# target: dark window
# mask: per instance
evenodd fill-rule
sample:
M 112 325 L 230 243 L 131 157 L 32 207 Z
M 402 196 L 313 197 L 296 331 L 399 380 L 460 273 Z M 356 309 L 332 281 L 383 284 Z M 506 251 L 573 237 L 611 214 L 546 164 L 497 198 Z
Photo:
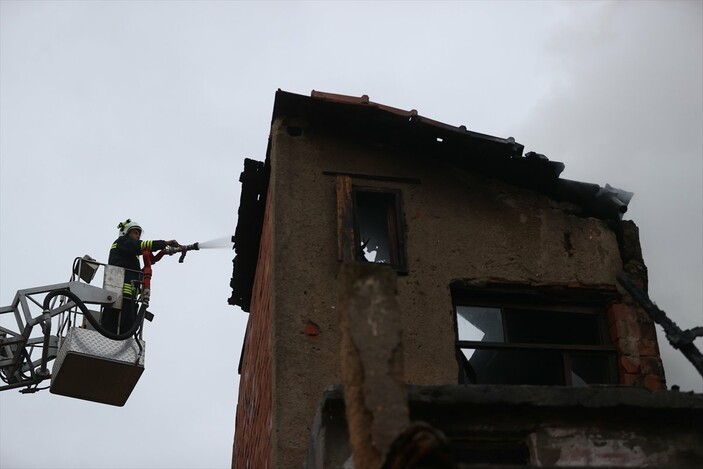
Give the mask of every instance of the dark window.
M 400 190 L 352 186 L 349 176 L 339 176 L 337 189 L 338 195 L 338 213 L 339 259 L 349 261 L 374 262 L 388 265 L 401 273 L 407 273 L 405 250 L 405 228 L 402 215 L 402 202 Z
M 490 465 L 495 464 L 524 466 L 530 463 L 529 452 L 527 445 L 524 441 L 489 441 L 461 440 L 452 440 L 451 445 L 453 449 L 455 461 L 462 464 L 473 464 Z
M 401 268 L 405 265 L 402 239 L 403 225 L 400 215 L 400 192 L 354 188 L 354 199 L 355 226 L 357 237 L 357 260 L 388 264 L 397 268 Z
M 573 307 L 541 305 L 522 305 L 487 303 L 466 304 L 472 301 L 463 301 L 455 305 L 457 336 L 457 358 L 461 365 L 460 381 L 481 384 L 522 384 L 584 386 L 590 384 L 616 384 L 615 349 L 609 344 L 605 333 L 604 310 L 596 307 Z

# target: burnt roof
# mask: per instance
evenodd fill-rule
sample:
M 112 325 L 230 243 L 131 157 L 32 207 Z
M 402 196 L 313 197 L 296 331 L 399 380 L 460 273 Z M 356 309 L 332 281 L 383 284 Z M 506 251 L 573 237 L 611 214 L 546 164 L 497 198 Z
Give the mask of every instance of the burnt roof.
M 373 137 L 386 136 L 385 141 L 402 136 L 403 140 L 394 142 L 399 146 L 407 146 L 411 143 L 418 143 L 428 141 L 437 149 L 438 138 L 447 146 L 461 146 L 474 149 L 480 149 L 487 153 L 499 154 L 508 157 L 520 157 L 524 148 L 511 137 L 506 139 L 470 131 L 464 126 L 456 127 L 421 116 L 415 109 L 408 111 L 369 101 L 368 96 L 354 97 L 317 91 L 313 90 L 310 97 L 286 92 L 278 90 L 273 111 L 273 119 L 284 116 L 289 117 L 301 116 L 321 122 L 330 123 L 337 127 L 342 126 L 346 131 L 365 130 Z M 563 167 L 562 163 L 557 163 L 561 172 Z
M 616 221 L 625 213 L 632 194 L 611 187 L 559 178 L 565 167 L 563 163 L 550 160 L 543 155 L 532 152 L 523 155 L 524 146 L 511 137 L 502 138 L 470 131 L 464 126 L 453 126 L 419 115 L 416 110 L 403 110 L 370 101 L 368 96 L 355 97 L 315 91 L 308 96 L 277 90 L 273 107 L 272 122 L 279 118 L 303 119 L 309 126 L 323 128 L 332 134 L 391 147 L 432 161 L 447 167 L 478 173 L 544 194 L 558 201 L 573 203 L 576 215 Z M 236 252 L 234 274 L 231 283 L 234 293 L 229 302 L 248 311 L 256 264 L 268 179 L 268 149 L 266 165 L 247 160 L 242 177 L 242 195 L 236 234 L 233 238 Z
M 619 220 L 626 211 L 632 194 L 611 187 L 559 178 L 565 167 L 564 163 L 549 160 L 546 156 L 533 152 L 523 155 L 524 146 L 511 137 L 501 138 L 467 130 L 465 126 L 453 126 L 419 115 L 416 110 L 404 110 L 373 102 L 365 95 L 357 97 L 314 91 L 308 96 L 277 90 L 272 119 L 281 118 L 304 118 L 311 126 L 319 126 L 352 138 L 380 143 L 463 170 L 479 173 L 539 192 L 559 201 L 571 202 L 579 207 L 581 216 L 613 220 Z
M 241 174 L 239 179 L 242 184 L 238 214 L 238 221 L 235 233 L 231 240 L 234 244 L 235 256 L 233 260 L 233 276 L 230 283 L 232 290 L 232 295 L 228 300 L 228 304 L 240 306 L 244 311 L 249 311 L 257 262 L 265 209 L 270 170 L 269 165 L 249 159 L 244 160 L 244 170 Z

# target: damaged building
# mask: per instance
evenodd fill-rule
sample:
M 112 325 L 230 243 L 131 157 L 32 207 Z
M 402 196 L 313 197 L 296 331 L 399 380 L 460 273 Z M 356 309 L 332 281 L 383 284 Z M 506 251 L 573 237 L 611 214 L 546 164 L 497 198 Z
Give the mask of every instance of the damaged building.
M 637 466 L 696 467 L 703 463 L 703 402 L 700 395 L 668 392 L 653 321 L 617 284 L 616 275 L 623 270 L 645 290 L 648 278 L 635 223 L 622 219 L 632 194 L 610 187 L 559 178 L 565 166 L 524 148 L 512 138 L 497 138 L 439 122 L 362 98 L 315 92 L 306 96 L 277 91 L 265 161 L 245 160 L 235 246 L 232 303 L 249 314 L 240 363 L 240 385 L 232 466 L 236 468 L 350 467 L 355 446 L 348 396 L 342 388 L 345 349 L 362 356 L 354 366 L 361 370 L 368 422 L 377 423 L 388 417 L 392 436 L 414 422 L 422 421 L 440 435 L 452 465 Z M 375 431 L 370 444 L 383 461 L 393 444 Z M 386 404 L 374 407 L 367 400 L 382 390 Z M 353 285 L 375 285 L 370 293 L 349 288 Z M 395 398 L 391 381 L 400 384 L 402 392 Z M 397 414 L 384 414 L 386 408 L 397 408 Z M 357 299 L 365 294 L 372 295 L 366 303 Z

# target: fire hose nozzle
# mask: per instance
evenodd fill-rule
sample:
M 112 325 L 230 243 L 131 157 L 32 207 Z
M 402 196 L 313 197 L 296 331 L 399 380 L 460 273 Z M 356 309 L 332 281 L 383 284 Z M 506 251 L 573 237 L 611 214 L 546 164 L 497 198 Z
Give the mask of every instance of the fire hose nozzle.
M 181 255 L 178 262 L 182 264 L 186 255 L 187 251 L 194 250 L 199 250 L 199 243 L 197 242 L 190 245 L 183 246 L 182 248 L 177 248 L 181 251 Z
M 199 250 L 200 248 L 198 242 L 192 244 L 179 246 L 177 247 L 167 246 L 164 251 L 170 256 L 175 254 L 179 252 L 182 254 L 179 259 L 179 263 L 182 263 L 187 251 L 194 250 Z

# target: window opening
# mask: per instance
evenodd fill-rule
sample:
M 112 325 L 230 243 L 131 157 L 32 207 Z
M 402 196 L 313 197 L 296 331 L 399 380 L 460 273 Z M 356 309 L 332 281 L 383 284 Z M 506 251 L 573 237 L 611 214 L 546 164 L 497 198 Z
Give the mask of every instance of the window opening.
M 345 262 L 355 261 L 381 263 L 389 266 L 401 274 L 407 274 L 407 263 L 405 249 L 405 229 L 401 191 L 397 189 L 353 186 L 351 177 L 347 175 L 337 175 L 337 222 L 338 244 L 338 260 Z
M 601 344 L 598 315 L 586 313 L 575 313 L 571 312 L 505 308 L 506 322 L 508 329 L 508 336 L 511 342 L 567 344 L 596 345 Z
M 361 261 L 386 264 L 393 268 L 400 273 L 407 273 L 407 268 L 405 250 L 405 228 L 402 209 L 401 192 L 398 190 L 354 187 L 353 192 L 356 248 L 355 246 L 356 260 Z
M 456 305 L 457 357 L 461 365 L 460 381 L 481 384 L 520 384 L 584 386 L 590 384 L 615 384 L 615 349 L 605 341 L 603 314 L 598 308 L 590 308 L 586 311 L 572 311 L 551 308 L 531 307 Z
M 569 353 L 571 380 L 571 386 L 585 386 L 589 384 L 602 383 L 611 383 L 611 377 L 615 375 L 614 364 L 611 356 L 594 354 L 588 355 Z
M 395 194 L 391 193 L 356 191 L 355 208 L 359 237 L 360 259 L 372 262 L 390 264 L 399 264 L 399 249 Z
M 458 340 L 463 341 L 473 341 L 504 342 L 503 323 L 500 308 L 480 307 L 456 306 Z M 475 351 L 474 349 L 461 349 L 464 355 L 468 361 Z

